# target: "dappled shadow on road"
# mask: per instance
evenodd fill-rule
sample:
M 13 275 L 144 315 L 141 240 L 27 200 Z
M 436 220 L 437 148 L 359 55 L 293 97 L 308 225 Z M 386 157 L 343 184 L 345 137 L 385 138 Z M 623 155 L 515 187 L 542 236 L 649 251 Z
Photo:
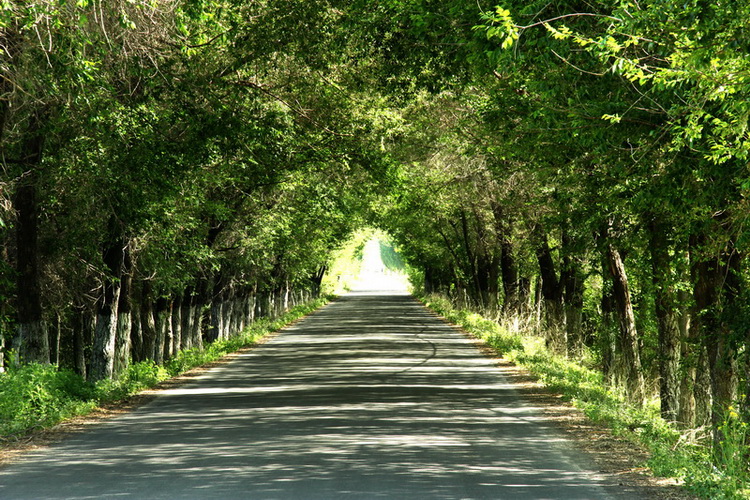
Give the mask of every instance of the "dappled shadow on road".
M 259 348 L 184 385 L 167 391 L 140 410 L 69 440 L 37 457 L 0 472 L 0 498 L 305 498 L 415 498 L 436 499 L 481 498 L 605 498 L 595 475 L 581 471 L 559 436 L 546 427 L 540 413 L 520 403 L 513 389 L 492 367 L 492 361 L 480 356 L 472 343 L 441 322 L 407 295 L 376 295 L 361 293 L 346 296 Z

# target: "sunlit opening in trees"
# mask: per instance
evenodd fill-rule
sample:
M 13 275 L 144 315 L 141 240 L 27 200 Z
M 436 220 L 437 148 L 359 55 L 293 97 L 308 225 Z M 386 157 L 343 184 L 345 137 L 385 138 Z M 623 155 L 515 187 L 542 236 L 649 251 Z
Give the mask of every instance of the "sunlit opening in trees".
M 384 291 L 407 292 L 409 287 L 409 283 L 404 262 L 397 250 L 390 241 L 390 237 L 384 232 L 368 228 L 357 230 L 348 241 L 335 253 L 323 282 L 323 286 L 326 291 L 331 293 L 340 294 L 350 290 L 359 292 L 374 291 Z
M 352 287 L 352 291 L 397 291 L 408 292 L 408 281 L 403 269 L 403 264 L 391 245 L 375 236 L 365 243 L 362 253 L 361 267 L 360 272 Z

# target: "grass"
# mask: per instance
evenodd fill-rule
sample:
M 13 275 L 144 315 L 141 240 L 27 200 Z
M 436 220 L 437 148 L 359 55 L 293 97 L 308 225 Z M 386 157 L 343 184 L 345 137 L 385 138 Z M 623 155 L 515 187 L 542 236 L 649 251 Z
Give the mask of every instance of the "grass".
M 202 350 L 190 349 L 181 352 L 162 366 L 156 365 L 152 360 L 131 364 L 126 373 L 118 379 L 102 381 L 95 384 L 87 382 L 79 375 L 69 370 L 60 370 L 54 365 L 25 364 L 0 374 L 0 442 L 16 439 L 37 430 L 51 427 L 69 418 L 87 414 L 101 404 L 121 400 L 198 366 L 213 362 L 230 353 L 257 343 L 261 339 L 319 308 L 330 299 L 324 297 L 306 305 L 297 306 L 277 320 L 262 319 L 255 322 L 240 334 L 229 339 L 211 343 Z
M 425 305 L 486 343 L 504 357 L 525 368 L 547 386 L 553 389 L 582 410 L 594 421 L 607 424 L 615 434 L 645 446 L 649 449 L 651 457 L 646 465 L 658 476 L 678 478 L 689 490 L 705 498 L 718 499 L 750 499 L 750 474 L 748 470 L 748 450 L 745 444 L 749 436 L 747 424 L 730 407 L 721 428 L 724 438 L 717 449 L 712 451 L 706 439 L 695 438 L 695 433 L 683 432 L 661 418 L 657 401 L 652 401 L 640 408 L 627 403 L 621 390 L 607 386 L 600 372 L 587 365 L 586 360 L 568 360 L 551 354 L 546 350 L 542 339 L 509 332 L 497 323 L 470 311 L 456 310 L 447 299 L 435 295 L 421 298 Z

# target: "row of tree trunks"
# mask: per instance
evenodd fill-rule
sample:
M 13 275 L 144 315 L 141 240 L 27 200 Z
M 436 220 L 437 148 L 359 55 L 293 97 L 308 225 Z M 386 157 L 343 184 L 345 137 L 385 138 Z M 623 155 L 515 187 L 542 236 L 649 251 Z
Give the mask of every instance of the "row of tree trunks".
M 238 334 L 260 317 L 276 318 L 297 304 L 308 302 L 319 295 L 308 291 L 296 292 L 287 284 L 273 291 L 258 292 L 255 286 L 236 287 L 234 291 L 221 296 L 207 304 L 200 291 L 212 288 L 205 286 L 187 290 L 184 294 L 173 299 L 163 297 L 153 300 L 151 286 L 146 282 L 141 284 L 138 301 L 135 307 L 130 303 L 123 313 L 125 291 L 130 285 L 129 279 L 110 280 L 104 284 L 102 297 L 97 305 L 95 321 L 85 307 L 76 308 L 69 324 L 72 333 L 74 365 L 77 372 L 91 380 L 115 378 L 125 372 L 130 361 L 152 360 L 160 366 L 183 350 L 195 348 L 202 349 L 205 340 L 211 341 L 230 338 Z M 126 262 L 115 258 L 124 254 L 113 249 L 104 256 L 112 273 L 117 271 L 117 266 Z M 212 331 L 212 323 L 220 324 L 219 337 L 207 338 Z M 87 347 L 92 343 L 91 356 L 87 357 Z
M 665 419 L 687 427 L 711 425 L 715 430 L 726 416 L 727 407 L 738 402 L 739 383 L 750 378 L 750 355 L 738 358 L 731 356 L 750 344 L 750 335 L 745 326 L 736 324 L 745 294 L 740 252 L 736 249 L 728 214 L 719 214 L 709 236 L 693 236 L 688 246 L 673 240 L 674 223 L 657 212 L 643 215 L 651 268 L 649 283 L 638 282 L 641 287 L 650 287 L 658 335 L 658 364 L 661 413 Z M 424 266 L 425 291 L 447 294 L 458 306 L 485 309 L 501 293 L 489 283 L 502 284 L 504 321 L 521 312 L 520 280 L 511 242 L 510 222 L 498 208 L 495 212 L 495 249 L 482 247 L 481 231 L 471 226 L 470 217 L 464 211 L 451 226 L 455 233 L 453 239 L 441 233 L 453 263 L 462 272 L 446 273 L 446 268 Z M 603 283 L 599 340 L 605 374 L 612 384 L 623 387 L 629 401 L 641 405 L 647 396 L 641 360 L 639 335 L 624 256 L 620 252 L 615 221 L 607 221 L 598 236 Z M 560 354 L 577 355 L 590 340 L 583 336 L 583 310 L 586 254 L 566 227 L 562 227 L 560 249 L 550 248 L 551 237 L 538 226 L 533 234 L 536 245 L 538 309 L 544 316 L 544 332 L 549 348 Z M 750 409 L 750 390 L 747 396 L 740 404 Z
M 738 312 L 743 283 L 740 277 L 741 255 L 737 250 L 731 237 L 727 237 L 724 249 L 706 252 L 708 238 L 707 234 L 693 234 L 690 238 L 687 252 L 679 254 L 669 236 L 669 225 L 657 215 L 650 214 L 648 227 L 655 301 L 655 314 L 659 331 L 659 365 L 661 412 L 664 418 L 689 428 L 711 425 L 716 429 L 725 416 L 726 409 L 735 401 L 739 377 L 737 361 L 732 354 L 743 340 L 733 319 L 741 316 Z M 678 289 L 675 280 L 691 281 L 693 294 L 682 288 Z M 719 441 L 722 437 L 715 432 L 713 437 Z M 720 219 L 716 227 L 723 229 Z M 689 262 L 690 276 L 686 271 Z M 687 309 L 692 301 L 692 310 Z M 727 217 L 722 213 L 718 218 Z
M 435 293 L 447 296 L 457 305 L 478 310 L 487 315 L 509 319 L 516 322 L 522 321 L 529 309 L 529 281 L 519 277 L 519 269 L 511 239 L 512 221 L 507 217 L 500 205 L 491 206 L 492 218 L 487 226 L 474 206 L 472 211 L 460 210 L 457 222 L 446 221 L 453 231 L 453 239 L 447 232 L 438 230 L 452 259 L 452 266 L 439 266 L 425 265 L 423 289 L 427 293 Z M 458 242 L 456 248 L 451 242 Z

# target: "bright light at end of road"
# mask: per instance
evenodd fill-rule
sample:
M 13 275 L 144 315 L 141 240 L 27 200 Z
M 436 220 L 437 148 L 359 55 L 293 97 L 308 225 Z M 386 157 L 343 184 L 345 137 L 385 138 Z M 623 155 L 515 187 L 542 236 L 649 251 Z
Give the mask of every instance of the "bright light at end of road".
M 403 273 L 389 269 L 383 261 L 381 254 L 381 243 L 377 238 L 373 238 L 365 244 L 360 275 L 351 290 L 355 292 L 374 291 L 389 291 L 403 293 L 408 293 L 408 277 Z

